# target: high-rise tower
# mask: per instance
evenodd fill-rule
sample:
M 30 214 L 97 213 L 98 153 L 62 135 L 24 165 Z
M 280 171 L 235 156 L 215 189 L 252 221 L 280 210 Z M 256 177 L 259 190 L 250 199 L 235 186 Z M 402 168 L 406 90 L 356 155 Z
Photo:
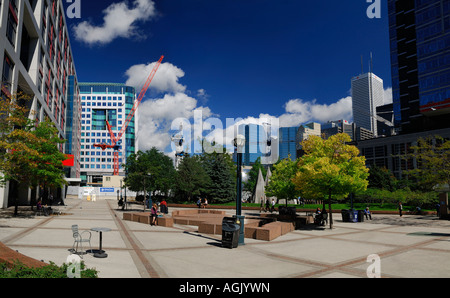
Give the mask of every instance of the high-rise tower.
M 396 126 L 401 129 L 401 133 L 406 133 L 450 127 L 448 119 L 450 111 L 450 0 L 429 0 L 425 1 L 411 0 L 388 0 L 390 44 L 394 118 Z
M 353 120 L 357 127 L 361 127 L 373 132 L 376 137 L 377 134 L 377 122 L 376 107 L 383 105 L 384 99 L 384 95 L 383 80 L 371 72 L 369 72 L 352 78 L 351 82 L 353 114 Z

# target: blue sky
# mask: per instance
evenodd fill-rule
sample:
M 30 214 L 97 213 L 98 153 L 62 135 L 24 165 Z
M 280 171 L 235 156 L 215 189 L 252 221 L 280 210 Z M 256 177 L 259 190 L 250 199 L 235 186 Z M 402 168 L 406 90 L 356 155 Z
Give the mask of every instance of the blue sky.
M 109 82 L 142 84 L 151 69 L 150 63 L 157 61 L 161 55 L 165 56 L 164 63 L 159 70 L 143 104 L 143 118 L 154 117 L 158 107 L 161 115 L 149 123 L 143 123 L 142 127 L 158 126 L 158 129 L 148 128 L 150 134 L 162 137 L 175 116 L 182 116 L 192 120 L 192 111 L 202 108 L 204 117 L 233 118 L 259 117 L 266 114 L 277 117 L 287 126 L 296 125 L 310 121 L 325 122 L 340 117 L 351 118 L 350 79 L 361 72 L 361 54 L 363 58 L 364 73 L 368 70 L 371 51 L 373 55 L 374 72 L 384 80 L 384 86 L 388 91 L 391 85 L 387 6 L 386 1 L 382 0 L 380 19 L 370 19 L 365 13 L 370 4 L 364 0 L 325 0 L 311 1 L 289 0 L 139 0 L 93 1 L 81 0 L 81 19 L 66 19 L 70 27 L 71 41 L 78 78 L 81 82 Z M 167 141 L 157 145 L 163 148 Z M 170 111 L 172 105 L 178 108 Z

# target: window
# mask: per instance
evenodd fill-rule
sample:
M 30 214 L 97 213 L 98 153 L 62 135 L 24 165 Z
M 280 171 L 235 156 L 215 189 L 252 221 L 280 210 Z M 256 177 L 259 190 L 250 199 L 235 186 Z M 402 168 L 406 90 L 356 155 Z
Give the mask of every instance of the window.
M 14 65 L 10 58 L 5 53 L 2 74 L 2 79 L 1 94 L 2 98 L 5 94 L 8 98 L 10 95 L 10 91 L 9 89 L 11 85 L 14 66 Z
M 15 0 L 11 1 L 10 0 L 10 4 L 8 12 L 8 16 L 6 34 L 8 39 L 13 47 L 15 46 L 15 42 L 17 27 L 18 22 L 17 17 L 17 10 Z

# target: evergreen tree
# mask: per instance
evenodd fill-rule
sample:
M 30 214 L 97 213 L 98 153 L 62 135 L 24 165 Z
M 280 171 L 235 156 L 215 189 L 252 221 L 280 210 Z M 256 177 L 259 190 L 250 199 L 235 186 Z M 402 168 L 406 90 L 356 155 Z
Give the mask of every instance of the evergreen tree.
M 201 158 L 197 155 L 193 156 L 186 155 L 182 160 L 179 165 L 176 174 L 176 182 L 174 186 L 174 191 L 177 198 L 178 199 L 189 202 L 197 197 L 206 195 L 211 184 L 211 179 L 202 164 Z
M 226 202 L 235 200 L 236 196 L 236 168 L 233 163 L 231 156 L 227 154 L 214 152 L 212 153 L 203 153 L 201 157 L 203 166 L 211 181 L 211 183 L 207 191 L 207 196 L 211 201 L 220 202 Z

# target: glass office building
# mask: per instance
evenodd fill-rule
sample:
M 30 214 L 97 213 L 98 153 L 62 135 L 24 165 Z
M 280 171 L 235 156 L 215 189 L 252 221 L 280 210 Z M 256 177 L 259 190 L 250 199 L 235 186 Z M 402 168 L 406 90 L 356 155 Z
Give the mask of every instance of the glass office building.
M 392 73 L 393 103 L 394 116 L 396 127 L 401 129 L 402 134 L 412 132 L 450 127 L 448 119 L 450 112 L 450 0 L 388 0 L 390 42 Z
M 296 160 L 297 158 L 296 139 L 297 135 L 298 127 L 280 127 L 279 130 L 279 158 L 282 159 L 289 158 L 292 160 Z
M 111 144 L 110 134 L 106 124 L 106 119 L 111 127 L 112 132 L 117 136 L 125 123 L 127 117 L 131 111 L 136 97 L 134 87 L 127 86 L 123 84 L 105 83 L 79 83 L 81 100 L 81 177 L 83 182 L 89 185 L 94 185 L 101 183 L 103 175 L 112 175 L 114 167 L 113 152 L 113 148 L 107 148 L 105 151 L 98 147 L 94 147 L 94 144 Z M 124 163 L 129 155 L 136 152 L 137 120 L 137 112 L 129 124 L 120 141 L 119 160 L 120 165 Z M 121 166 L 118 174 L 123 175 L 123 170 Z
M 264 153 L 265 148 L 262 147 L 267 138 L 266 133 L 262 125 L 254 124 L 244 124 L 238 126 L 238 134 L 245 136 L 245 145 L 242 151 L 242 166 L 250 166 L 254 164 L 258 158 L 262 158 Z M 233 155 L 234 162 L 236 160 L 235 154 Z
M 81 137 L 81 104 L 79 90 L 77 81 L 77 77 L 71 75 L 68 79 L 68 83 L 67 110 L 66 133 L 65 153 L 68 154 L 74 155 L 74 164 L 72 167 L 66 168 L 66 177 L 71 178 L 80 178 L 80 172 L 81 166 L 80 159 Z

